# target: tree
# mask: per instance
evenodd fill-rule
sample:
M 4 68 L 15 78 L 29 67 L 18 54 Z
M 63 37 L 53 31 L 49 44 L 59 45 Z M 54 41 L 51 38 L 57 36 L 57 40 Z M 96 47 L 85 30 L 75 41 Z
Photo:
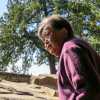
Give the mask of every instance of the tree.
M 38 59 L 37 62 L 37 63 L 41 64 L 48 61 L 50 62 L 47 64 L 51 65 L 50 70 L 51 68 L 51 73 L 55 73 L 55 58 L 42 48 L 42 45 L 40 41 L 36 35 L 37 29 L 38 24 L 41 18 L 40 14 L 41 15 L 42 15 L 40 11 L 42 9 L 39 7 L 45 5 L 43 1 L 43 5 L 40 5 L 38 0 L 38 2 L 34 0 L 35 1 L 28 0 L 24 2 L 23 0 L 22 1 L 14 0 L 9 0 L 8 7 L 8 13 L 4 13 L 6 14 L 1 18 L 1 22 L 0 27 L 1 25 L 1 31 L 0 35 L 1 35 L 0 41 L 1 53 L 2 51 L 0 58 L 0 64 L 1 70 L 6 70 L 6 67 L 3 66 L 7 66 L 10 62 L 11 63 L 17 62 L 21 57 L 23 60 L 23 69 L 26 69 L 26 67 L 30 67 L 31 65 L 30 66 L 31 62 L 35 59 L 33 57 L 35 50 L 40 51 L 36 53 L 40 54 L 36 56 L 39 58 L 40 56 L 40 58 L 44 57 L 46 59 L 42 61 L 43 60 Z M 53 65 L 54 67 L 52 71 L 52 69 Z M 52 56 L 52 60 L 51 58 Z
M 55 57 L 51 55 L 46 51 L 43 48 L 42 42 L 39 40 L 36 34 L 37 34 L 37 30 L 39 22 L 46 16 L 49 16 L 53 14 L 59 14 L 66 18 L 68 20 L 69 20 L 73 27 L 75 34 L 77 34 L 82 37 L 83 37 L 84 34 L 85 36 L 93 34 L 99 34 L 100 28 L 100 26 L 95 23 L 99 22 L 100 16 L 100 5 L 99 0 L 95 2 L 94 0 L 82 0 L 78 2 L 73 0 L 8 0 L 8 13 L 5 13 L 3 17 L 1 17 L 0 22 L 0 68 L 3 72 L 4 71 L 6 70 L 6 66 L 10 64 L 8 63 L 13 63 L 13 65 L 22 57 L 23 65 L 24 72 L 25 74 L 33 61 L 36 63 L 40 64 L 45 63 L 49 65 L 51 73 L 55 73 L 56 71 L 55 65 L 56 61 Z M 36 58 L 34 60 L 34 54 L 36 54 Z

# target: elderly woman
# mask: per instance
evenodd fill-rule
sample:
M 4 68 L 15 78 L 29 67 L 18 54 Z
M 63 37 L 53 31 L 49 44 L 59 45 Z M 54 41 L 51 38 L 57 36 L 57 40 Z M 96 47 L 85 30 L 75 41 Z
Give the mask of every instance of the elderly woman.
M 43 19 L 43 20 L 40 24 L 39 28 L 38 33 L 39 38 L 41 39 L 44 45 L 45 49 L 53 55 L 54 55 L 59 58 L 59 61 L 57 74 L 58 78 L 57 77 L 58 86 L 59 100 L 100 100 L 100 60 L 100 56 L 93 50 L 89 44 L 84 41 L 80 39 L 75 37 L 73 33 L 72 27 L 70 26 L 69 22 L 62 17 L 58 15 L 53 15 Z

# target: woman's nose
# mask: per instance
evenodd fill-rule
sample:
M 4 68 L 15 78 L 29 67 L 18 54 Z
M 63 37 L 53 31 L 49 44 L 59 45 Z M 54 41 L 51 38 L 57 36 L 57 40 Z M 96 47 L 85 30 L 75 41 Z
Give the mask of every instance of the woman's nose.
M 50 46 L 50 42 L 47 40 L 45 40 L 45 46 L 44 44 L 45 48 L 49 48 Z
M 44 41 L 45 45 L 45 46 L 49 44 L 49 41 L 45 39 Z

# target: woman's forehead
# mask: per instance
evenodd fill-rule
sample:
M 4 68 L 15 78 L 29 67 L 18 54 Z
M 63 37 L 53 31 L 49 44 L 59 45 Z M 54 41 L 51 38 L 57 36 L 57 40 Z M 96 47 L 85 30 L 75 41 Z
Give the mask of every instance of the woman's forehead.
M 45 25 L 42 32 L 44 32 L 41 34 L 47 34 L 53 31 L 52 27 L 48 24 L 46 25 Z
M 44 26 L 44 30 L 46 30 L 51 31 L 52 29 L 52 27 L 48 24 Z

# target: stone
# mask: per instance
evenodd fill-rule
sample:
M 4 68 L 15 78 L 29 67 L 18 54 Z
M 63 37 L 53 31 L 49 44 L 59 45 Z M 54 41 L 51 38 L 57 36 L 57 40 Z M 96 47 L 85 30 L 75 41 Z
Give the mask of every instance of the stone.
M 16 81 L 12 78 L 13 76 L 9 75 L 10 76 L 11 76 L 11 81 L 9 76 L 9 80 L 6 80 L 5 76 L 2 77 L 2 81 L 0 81 L 0 100 L 58 100 L 57 86 L 56 83 L 57 85 L 57 80 L 55 75 L 47 75 L 31 76 L 32 77 L 27 76 L 29 77 L 25 76 L 27 77 L 27 81 L 26 78 L 24 81 L 24 76 L 25 77 L 24 75 L 20 78 L 17 80 Z M 16 80 L 19 77 L 21 77 L 17 75 L 17 76 Z M 2 75 L 8 74 L 6 73 Z M 19 80 L 22 79 L 23 79 L 23 80 Z M 14 76 L 15 77 L 15 74 Z

